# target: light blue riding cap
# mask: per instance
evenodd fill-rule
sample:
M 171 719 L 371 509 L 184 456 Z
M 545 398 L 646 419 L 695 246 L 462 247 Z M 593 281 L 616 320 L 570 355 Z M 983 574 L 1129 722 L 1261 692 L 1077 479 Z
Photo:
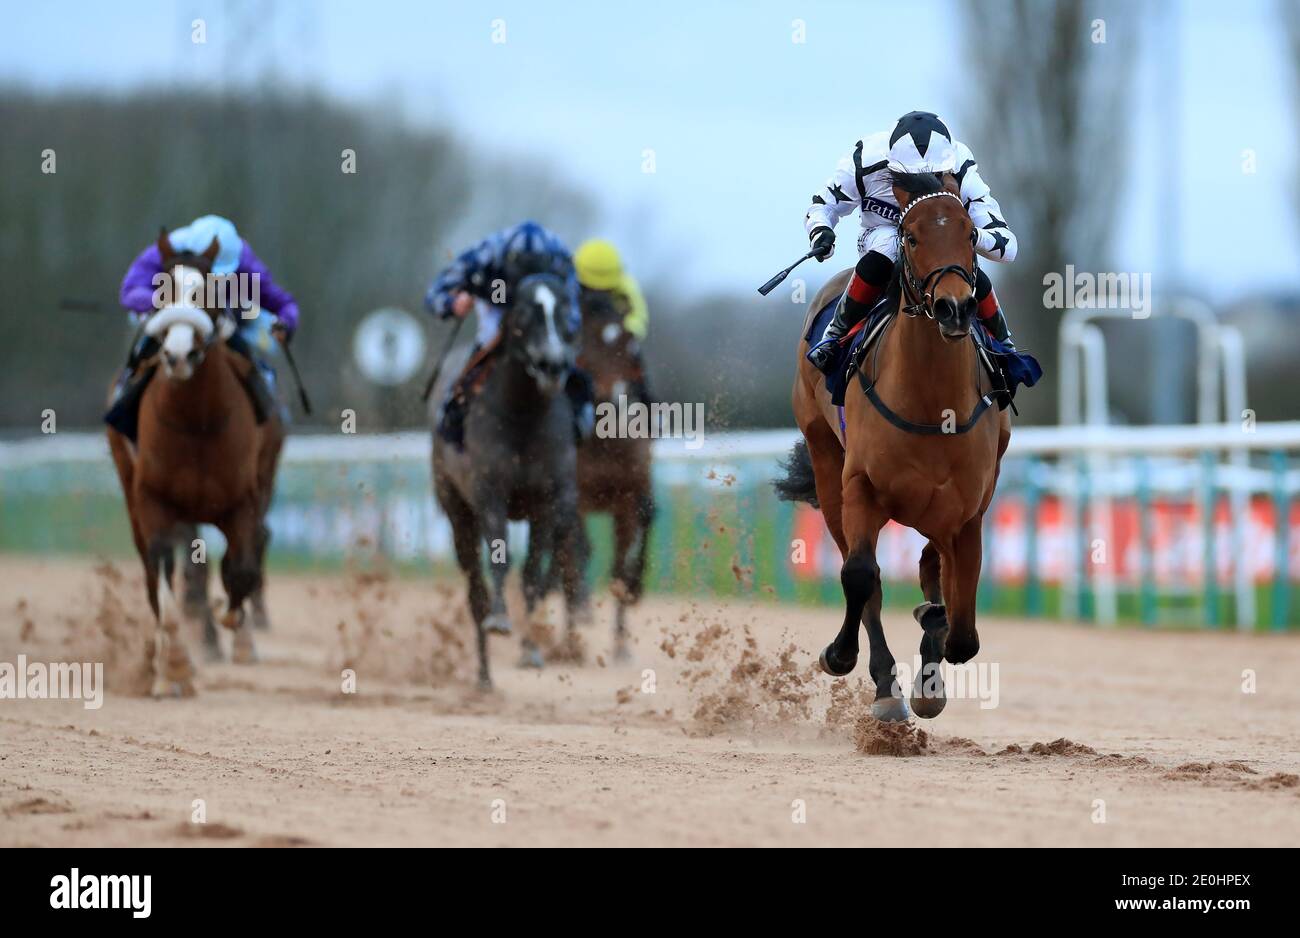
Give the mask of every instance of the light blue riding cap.
M 221 216 L 207 215 L 194 220 L 190 225 L 170 231 L 169 241 L 175 251 L 202 254 L 209 246 L 214 237 L 219 240 L 219 251 L 212 265 L 212 274 L 234 274 L 238 269 L 243 243 L 234 224 Z

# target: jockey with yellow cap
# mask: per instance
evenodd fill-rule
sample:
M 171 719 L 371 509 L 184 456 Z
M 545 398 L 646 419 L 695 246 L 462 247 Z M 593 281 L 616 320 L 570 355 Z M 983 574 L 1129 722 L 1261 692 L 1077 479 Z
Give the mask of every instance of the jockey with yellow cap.
M 651 401 L 639 348 L 648 331 L 648 307 L 638 283 L 624 268 L 619 252 L 611 242 L 601 239 L 589 239 L 579 246 L 573 257 L 576 274 L 580 289 L 580 307 L 593 300 L 612 300 L 616 308 L 623 310 L 622 326 L 638 341 L 634 352 L 641 377 L 635 390 L 646 403 Z
M 648 328 L 648 311 L 645 300 L 637 282 L 625 271 L 618 251 L 611 242 L 599 239 L 591 239 L 580 245 L 574 256 L 574 262 L 580 287 L 588 290 L 609 292 L 620 298 L 627 309 L 622 323 L 626 330 L 641 340 L 645 338 Z

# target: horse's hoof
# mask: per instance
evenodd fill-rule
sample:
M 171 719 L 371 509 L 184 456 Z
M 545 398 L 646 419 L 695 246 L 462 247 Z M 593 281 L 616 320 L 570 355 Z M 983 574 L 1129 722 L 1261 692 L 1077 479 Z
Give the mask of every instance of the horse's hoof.
M 588 627 L 594 624 L 594 616 L 590 605 L 586 604 L 574 607 L 571 611 L 570 610 L 568 628 L 580 627 L 583 628 Z
M 625 644 L 618 644 L 613 651 L 613 659 L 615 663 L 622 664 L 630 663 L 632 659 L 632 654 Z
M 224 655 L 221 646 L 217 641 L 210 644 L 203 644 L 203 656 L 206 663 L 219 663 L 223 661 Z
M 944 659 L 955 665 L 963 664 L 975 657 L 980 647 L 977 634 L 968 637 L 956 636 L 950 631 L 947 635 L 944 644 Z
M 196 691 L 191 681 L 187 679 L 183 680 L 173 680 L 159 679 L 154 682 L 151 694 L 154 699 L 178 699 L 196 696 Z
M 271 628 L 269 619 L 264 612 L 260 613 L 254 610 L 252 625 L 255 630 L 263 632 L 269 632 Z
M 946 706 L 946 697 L 942 696 L 934 697 L 924 697 L 913 695 L 910 699 L 912 712 L 919 718 L 932 719 L 938 716 Z
M 544 660 L 540 649 L 536 648 L 528 648 L 523 650 L 519 664 L 519 668 L 538 669 L 544 668 Z
M 244 665 L 256 664 L 258 661 L 258 655 L 254 646 L 250 644 L 246 645 L 237 644 L 232 647 L 231 662 L 235 664 Z
M 488 693 L 493 691 L 493 684 L 489 676 L 480 676 L 477 682 L 477 690 L 483 693 Z
M 819 665 L 826 674 L 836 677 L 841 677 L 850 673 L 856 665 L 857 657 L 855 656 L 845 664 L 832 652 L 833 645 L 828 645 L 821 653 L 819 659 Z
M 506 614 L 500 613 L 493 613 L 484 620 L 483 627 L 486 632 L 507 635 L 511 634 L 512 628 L 509 618 Z
M 876 720 L 887 723 L 906 722 L 909 716 L 907 705 L 902 697 L 890 697 L 876 699 L 871 705 L 870 710 L 871 714 Z

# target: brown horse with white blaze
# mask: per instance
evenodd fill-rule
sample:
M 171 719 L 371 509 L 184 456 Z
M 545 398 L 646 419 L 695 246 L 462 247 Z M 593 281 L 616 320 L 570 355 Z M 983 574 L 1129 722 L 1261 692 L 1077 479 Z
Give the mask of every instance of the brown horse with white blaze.
M 613 552 L 609 587 L 616 601 L 614 631 L 614 659 L 628 661 L 626 610 L 639 601 L 643 592 L 651 526 L 655 515 L 652 476 L 652 441 L 648 438 L 603 437 L 599 430 L 577 450 L 577 476 L 581 513 L 609 512 L 613 523 Z M 619 407 L 621 402 L 649 406 L 638 339 L 624 327 L 626 311 L 608 291 L 584 291 L 582 308 L 583 334 L 578 364 L 590 375 L 598 409 Z M 581 562 L 585 565 L 589 552 L 584 529 L 580 527 Z
M 819 658 L 822 669 L 835 677 L 851 672 L 857 661 L 859 621 L 868 631 L 870 673 L 877 690 L 872 714 L 883 720 L 906 720 L 907 708 L 895 678 L 896 667 L 881 626 L 882 589 L 876 549 L 879 531 L 889 519 L 915 529 L 929 540 L 920 557 L 920 584 L 925 601 L 913 611 L 924 632 L 920 647 L 922 668 L 912 686 L 912 708 L 920 717 L 936 717 L 946 704 L 939 662 L 964 663 L 977 654 L 976 593 L 981 564 L 981 522 L 992 498 L 1011 430 L 1008 414 L 990 406 L 993 387 L 981 368 L 974 338 L 975 231 L 952 178 L 927 174 L 895 177 L 895 195 L 901 208 L 899 258 L 890 298 L 897 303 L 886 326 L 862 359 L 857 378 L 863 393 L 847 388 L 842 423 L 821 375 L 804 357 L 808 344 L 802 341 L 793 396 L 794 413 L 807 445 L 799 443 L 787 464 L 788 477 L 776 484 L 781 496 L 817 504 L 843 557 L 841 580 L 846 602 L 844 625 Z M 851 271 L 844 271 L 824 287 L 812 305 L 809 318 L 844 289 Z
M 136 445 L 110 427 L 108 440 L 125 496 L 134 542 L 144 566 L 148 598 L 155 617 L 155 632 L 147 644 L 145 672 L 151 679 L 153 696 L 193 695 L 193 667 L 180 631 L 180 607 L 173 590 L 177 534 L 196 522 L 215 525 L 228 541 L 220 571 L 229 602 L 223 623 L 235 631 L 232 660 L 243 663 L 255 660 L 251 629 L 244 616 L 244 600 L 261 585 L 258 545 L 264 493 L 272 482 L 262 458 L 263 432 L 244 386 L 244 370 L 252 366 L 225 345 L 236 324 L 228 312 L 204 308 L 205 281 L 220 245 L 216 240 L 200 255 L 174 252 L 164 229 L 157 242 L 174 301 L 151 314 L 143 328 L 162 345 L 154 361 L 140 366 L 157 370 L 141 396 Z

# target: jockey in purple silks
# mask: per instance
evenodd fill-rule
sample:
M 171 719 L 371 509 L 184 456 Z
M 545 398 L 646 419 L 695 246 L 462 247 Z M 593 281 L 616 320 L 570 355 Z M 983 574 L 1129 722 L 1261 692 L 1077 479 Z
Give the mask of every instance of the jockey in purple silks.
M 226 342 L 231 348 L 253 361 L 257 367 L 250 371 L 250 392 L 264 404 L 274 405 L 275 372 L 263 357 L 272 352 L 276 343 L 286 344 L 297 329 L 300 311 L 292 294 L 274 282 L 267 267 L 239 235 L 233 223 L 219 216 L 208 215 L 169 233 L 169 242 L 176 251 L 202 254 L 215 238 L 220 246 L 210 272 L 215 275 L 246 275 L 256 280 L 260 308 L 237 311 L 238 328 Z M 157 244 L 150 245 L 135 258 L 122 281 L 118 301 L 141 322 L 154 312 L 157 292 L 156 277 L 163 272 L 161 253 Z M 140 336 L 115 387 L 114 399 L 105 420 L 133 439 L 135 413 L 146 380 L 131 382 L 138 366 L 158 352 L 158 342 L 150 336 Z

